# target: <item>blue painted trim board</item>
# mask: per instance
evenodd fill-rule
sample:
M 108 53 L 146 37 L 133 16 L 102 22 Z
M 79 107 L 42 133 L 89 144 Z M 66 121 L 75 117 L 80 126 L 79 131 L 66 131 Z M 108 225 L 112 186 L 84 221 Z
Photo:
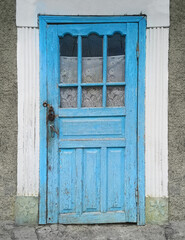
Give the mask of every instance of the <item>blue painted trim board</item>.
M 108 47 L 107 40 L 107 35 L 104 35 L 103 38 L 103 107 L 106 107 L 106 89 L 107 73 L 107 45 Z
M 81 106 L 82 90 L 81 85 L 80 87 L 82 80 L 82 37 L 80 36 L 78 36 L 78 94 L 77 103 L 77 107 L 80 108 Z
M 140 225 L 144 225 L 145 223 L 145 72 L 146 44 L 146 19 L 144 18 L 140 20 L 139 25 L 139 50 L 138 71 L 138 212 L 137 217 L 138 215 L 137 224 Z
M 125 23 L 105 23 L 91 24 L 90 31 L 89 30 L 89 24 L 85 24 L 85 23 L 83 24 L 73 24 L 61 25 L 63 26 L 59 27 L 58 32 L 59 37 L 63 37 L 64 35 L 69 33 L 70 35 L 75 36 L 81 35 L 86 36 L 92 33 L 96 32 L 96 34 L 103 35 L 111 35 L 115 33 L 115 32 L 119 32 L 123 35 L 125 35 L 127 31 L 127 28 Z
M 137 158 L 136 154 L 137 148 L 137 135 L 136 131 L 137 121 L 137 68 L 136 49 L 138 38 L 138 23 L 127 23 L 126 47 L 125 66 L 126 71 L 125 72 L 126 91 L 125 94 L 125 106 L 129 106 L 129 110 L 126 111 L 125 128 L 125 135 L 127 146 L 125 152 L 125 199 L 126 222 L 136 222 L 136 203 L 135 194 L 137 182 L 137 171 L 136 173 L 137 165 L 136 167 L 137 162 Z M 129 191 L 126 190 L 129 189 Z
M 60 47 L 59 46 L 59 42 L 57 30 L 57 25 L 49 25 L 47 28 L 47 52 L 48 56 L 53 56 L 47 58 L 47 69 L 46 69 L 48 85 L 48 93 L 50 92 L 53 94 L 48 94 L 48 104 L 52 105 L 55 110 L 56 117 L 54 122 L 49 122 L 48 127 L 48 158 L 47 162 L 49 167 L 48 168 L 48 180 L 49 178 L 47 189 L 48 189 L 47 198 L 47 223 L 58 222 L 58 210 L 59 206 L 58 201 L 58 186 L 59 170 L 58 161 L 59 157 L 58 148 L 58 135 L 54 134 L 51 138 L 51 133 L 49 125 L 53 125 L 55 129 L 58 129 L 58 114 L 59 94 L 59 90 L 53 82 L 54 78 L 58 84 L 60 77 L 60 66 L 59 51 Z
M 104 139 L 104 140 L 95 139 L 93 140 L 89 140 L 87 139 L 86 141 L 82 140 L 84 141 L 77 140 L 72 142 L 69 140 L 60 141 L 59 144 L 59 148 L 92 148 L 113 147 L 124 147 L 126 146 L 126 142 L 124 138 L 120 138 L 120 140 L 114 140 L 114 138 L 109 138 L 108 140 Z
M 104 16 L 54 16 L 43 15 L 39 16 L 39 22 L 41 19 L 45 21 L 49 24 L 49 23 L 56 24 L 61 23 L 59 24 L 66 23 L 116 23 L 121 23 L 133 22 L 137 23 L 138 22 L 146 16 L 143 16 Z
M 68 83 L 70 84 L 66 83 L 59 83 L 58 86 L 61 87 L 77 87 L 78 85 L 77 83 L 70 83 L 72 84 Z M 113 83 L 109 82 L 111 83 L 105 83 L 106 86 L 124 86 L 126 85 L 125 82 L 116 82 L 118 83 L 114 82 Z M 87 86 L 85 87 L 90 86 L 104 86 L 104 83 L 81 83 L 80 85 L 83 86 Z M 108 70 L 103 70 L 106 71 Z M 106 75 L 106 72 L 105 73 Z
M 114 108 L 87 108 L 75 109 L 59 108 L 59 117 L 84 117 L 88 115 L 89 117 L 102 116 L 124 116 L 126 115 L 126 111 L 125 107 L 121 108 L 116 108 L 116 107 Z
M 40 40 L 39 44 L 40 52 L 40 163 L 39 174 L 40 178 L 39 193 L 40 198 L 39 199 L 39 223 L 42 224 L 46 224 L 46 207 L 47 185 L 47 132 L 46 125 L 47 127 L 46 119 L 46 115 L 47 113 L 46 108 L 43 107 L 43 102 L 47 101 L 47 90 L 46 69 L 46 33 L 47 33 L 46 29 L 47 25 L 46 21 L 41 18 L 40 17 L 39 26 L 40 30 L 39 34 Z
M 64 224 L 70 224 L 72 218 L 73 223 L 76 224 L 94 224 L 94 222 L 101 224 L 102 223 L 119 223 L 119 220 L 117 219 L 123 219 L 123 222 L 127 221 L 126 220 L 125 213 L 123 212 L 110 212 L 108 213 L 91 213 L 91 215 L 87 213 L 83 213 L 83 215 L 79 216 L 76 215 L 71 213 L 70 215 L 66 216 L 66 214 L 60 214 L 59 219 L 59 223 Z

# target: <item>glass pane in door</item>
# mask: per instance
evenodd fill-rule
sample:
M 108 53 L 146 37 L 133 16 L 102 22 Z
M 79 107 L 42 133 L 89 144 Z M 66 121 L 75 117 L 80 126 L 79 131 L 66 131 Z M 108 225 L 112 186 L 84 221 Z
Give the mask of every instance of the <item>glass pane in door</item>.
M 90 107 L 88 108 L 97 107 L 102 107 L 102 87 L 82 87 L 82 107 Z
M 107 62 L 107 82 L 124 82 L 125 80 L 125 37 L 118 33 L 115 34 L 111 36 L 108 36 L 108 46 L 107 53 L 108 57 Z
M 108 86 L 107 89 L 107 107 L 121 107 L 125 105 L 124 98 L 125 100 L 125 87 L 123 86 Z
M 103 39 L 102 37 L 95 34 L 91 34 L 91 35 L 82 38 L 82 83 L 99 83 L 103 81 L 103 61 L 102 57 L 103 49 Z
M 77 87 L 65 87 L 60 89 L 60 95 L 61 99 L 60 104 L 62 108 L 76 108 L 77 106 Z
M 77 83 L 77 37 L 74 37 L 70 35 L 65 35 L 64 37 L 60 38 L 60 82 L 63 83 Z

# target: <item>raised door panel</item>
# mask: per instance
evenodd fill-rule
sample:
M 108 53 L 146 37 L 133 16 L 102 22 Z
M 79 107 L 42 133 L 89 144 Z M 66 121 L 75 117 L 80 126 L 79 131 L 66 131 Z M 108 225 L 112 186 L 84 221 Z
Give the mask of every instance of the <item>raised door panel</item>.
M 100 149 L 95 149 L 91 148 L 93 149 L 84 149 L 83 154 L 83 204 L 83 212 L 96 212 L 100 211 Z
M 108 194 L 107 199 L 108 211 L 123 211 L 124 209 L 124 163 L 125 165 L 124 157 L 125 159 L 124 152 L 124 148 L 108 148 L 108 152 L 107 167 L 108 171 L 107 176 L 108 174 L 107 192 Z

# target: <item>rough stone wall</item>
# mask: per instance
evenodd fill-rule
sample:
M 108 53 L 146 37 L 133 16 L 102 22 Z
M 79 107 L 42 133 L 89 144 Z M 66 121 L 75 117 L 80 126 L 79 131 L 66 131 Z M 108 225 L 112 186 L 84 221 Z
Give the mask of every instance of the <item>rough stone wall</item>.
M 185 0 L 171 0 L 170 3 L 171 24 L 170 29 L 170 39 L 169 62 L 169 220 L 181 220 L 185 219 Z
M 16 27 L 16 0 L 0 0 L 0 219 L 4 220 L 7 219 L 14 219 L 14 206 L 16 191 L 16 179 L 17 157 L 17 78 L 16 55 L 17 34 Z

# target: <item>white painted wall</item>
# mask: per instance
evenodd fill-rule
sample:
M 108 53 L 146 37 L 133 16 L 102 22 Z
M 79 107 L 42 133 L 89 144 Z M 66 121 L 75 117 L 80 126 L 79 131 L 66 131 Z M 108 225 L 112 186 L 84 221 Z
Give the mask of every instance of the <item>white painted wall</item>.
M 39 93 L 39 33 L 38 29 L 32 28 L 18 28 L 17 49 L 17 56 L 18 78 L 18 156 L 17 179 L 17 195 L 30 196 L 38 196 L 39 178 Z
M 83 0 L 85 1 L 79 0 L 17 0 L 17 7 L 16 22 L 19 27 L 25 26 L 30 27 L 38 27 L 38 14 L 57 15 L 132 15 L 147 14 L 147 27 L 160 27 L 169 26 L 169 0 L 113 0 Z
M 145 122 L 145 141 L 146 145 L 145 152 L 146 165 L 145 169 L 146 173 L 146 195 L 153 197 L 163 197 L 168 195 L 168 52 L 169 32 L 169 28 L 154 28 L 150 29 L 147 29 L 146 52 L 146 90 L 145 107 L 146 111 Z
M 168 40 L 169 28 L 151 28 L 147 30 L 146 53 L 146 101 L 145 99 L 146 113 L 145 135 L 146 151 L 145 157 L 146 161 L 146 196 L 159 197 L 168 196 L 168 138 L 167 134 L 168 118 L 168 113 L 167 109 L 168 105 Z M 38 196 L 39 190 L 39 103 L 39 30 L 35 28 L 29 28 L 18 28 L 18 48 L 17 52 L 18 64 L 18 170 L 18 185 L 17 194 L 27 196 Z

